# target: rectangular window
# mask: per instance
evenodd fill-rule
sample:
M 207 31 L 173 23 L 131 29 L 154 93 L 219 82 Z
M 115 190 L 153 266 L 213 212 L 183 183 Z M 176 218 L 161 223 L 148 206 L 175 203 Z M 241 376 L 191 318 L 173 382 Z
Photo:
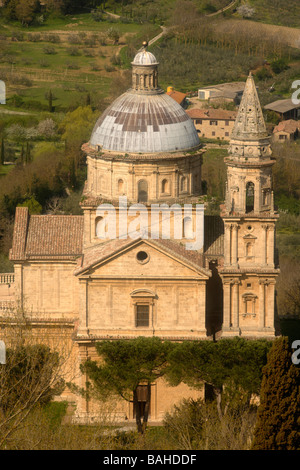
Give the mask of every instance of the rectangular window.
M 225 120 L 225 125 L 228 126 L 229 126 L 229 120 Z
M 149 327 L 149 305 L 136 305 L 136 327 Z
M 210 120 L 210 125 L 218 126 L 216 125 L 218 125 L 218 121 L 214 120 L 212 120 L 211 122 Z
M 196 124 L 202 124 L 202 119 L 196 119 Z
M 215 136 L 215 131 L 212 131 L 212 136 Z

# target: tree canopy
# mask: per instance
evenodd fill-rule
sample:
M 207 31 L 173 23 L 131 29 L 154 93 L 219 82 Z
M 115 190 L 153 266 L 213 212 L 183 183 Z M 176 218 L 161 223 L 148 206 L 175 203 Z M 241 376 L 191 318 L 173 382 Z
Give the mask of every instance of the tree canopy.
M 223 339 L 216 342 L 208 341 L 201 341 L 185 342 L 178 344 L 170 354 L 170 365 L 168 373 L 168 379 L 173 386 L 183 382 L 192 387 L 197 388 L 201 388 L 204 382 L 212 386 L 214 392 L 217 398 L 219 413 L 222 414 L 222 395 L 225 389 L 228 392 L 232 385 L 235 390 L 242 389 L 246 395 L 248 400 L 250 400 L 251 395 L 259 393 L 262 374 L 262 368 L 265 364 L 267 359 L 267 354 L 272 342 L 265 340 L 248 340 L 238 337 L 233 338 Z
M 103 398 L 107 398 L 113 394 L 129 402 L 133 402 L 136 414 L 137 430 L 143 434 L 147 424 L 151 393 L 151 384 L 164 375 L 166 371 L 168 354 L 172 346 L 170 342 L 162 342 L 158 337 L 139 337 L 131 340 L 104 341 L 96 344 L 97 353 L 101 358 L 101 364 L 89 360 L 84 363 L 81 368 L 83 372 L 87 373 L 88 377 L 91 381 L 92 388 Z M 139 411 L 137 391 L 140 385 L 147 385 L 147 395 L 144 414 L 143 415 L 143 423 Z

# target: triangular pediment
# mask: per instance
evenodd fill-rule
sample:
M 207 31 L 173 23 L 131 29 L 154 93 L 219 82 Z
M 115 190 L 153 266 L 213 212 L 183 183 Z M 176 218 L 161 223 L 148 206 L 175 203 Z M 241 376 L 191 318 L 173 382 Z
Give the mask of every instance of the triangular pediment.
M 257 239 L 257 237 L 251 234 L 247 234 L 242 237 L 245 239 Z
M 211 275 L 210 270 L 204 268 L 203 255 L 197 252 L 189 252 L 181 245 L 175 242 L 168 240 L 149 240 L 140 239 L 136 240 L 114 240 L 91 248 L 84 253 L 75 271 L 75 275 L 82 277 L 109 277 L 124 278 L 128 277 L 161 278 L 189 278 L 194 277 L 208 279 Z

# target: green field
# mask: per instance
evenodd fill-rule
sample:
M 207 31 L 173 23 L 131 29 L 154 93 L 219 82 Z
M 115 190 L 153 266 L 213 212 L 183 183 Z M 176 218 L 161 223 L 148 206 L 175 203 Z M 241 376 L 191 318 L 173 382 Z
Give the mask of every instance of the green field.
M 280 0 L 248 0 L 247 3 L 251 5 L 255 9 L 255 13 L 251 19 L 262 22 L 266 23 L 299 28 L 300 26 L 300 5 L 299 0 L 289 0 L 288 2 L 284 2 Z
M 160 32 L 160 28 L 155 25 L 105 21 L 97 22 L 93 20 L 90 14 L 81 14 L 73 17 L 49 19 L 42 25 L 25 28 L 18 23 L 5 24 L 0 21 L 0 79 L 4 80 L 7 86 L 7 103 L 6 108 L 11 109 L 21 108 L 30 109 L 36 112 L 46 110 L 48 105 L 47 95 L 50 89 L 53 94 L 53 105 L 57 111 L 67 111 L 69 107 L 73 108 L 85 104 L 88 93 L 93 104 L 96 108 L 101 100 L 109 98 L 113 82 L 120 74 L 121 62 L 118 58 L 121 49 L 130 42 L 138 45 L 142 44 L 142 39 L 149 39 Z M 10 98 L 16 95 L 20 97 L 18 104 Z M 113 34 L 117 36 L 116 41 Z

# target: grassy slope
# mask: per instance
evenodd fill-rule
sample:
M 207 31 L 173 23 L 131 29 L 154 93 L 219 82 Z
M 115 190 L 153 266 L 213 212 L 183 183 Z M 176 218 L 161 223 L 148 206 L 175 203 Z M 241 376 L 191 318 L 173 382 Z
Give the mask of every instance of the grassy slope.
M 248 0 L 247 3 L 253 6 L 255 10 L 255 13 L 252 19 L 266 23 L 286 26 L 293 27 L 300 27 L 300 4 L 299 0 L 290 0 L 286 2 L 281 0 Z
M 94 101 L 98 101 L 109 96 L 111 83 L 119 74 L 119 69 L 111 64 L 111 57 L 119 53 L 120 49 L 126 44 L 128 38 L 145 30 L 145 26 L 138 24 L 124 24 L 120 22 L 95 22 L 89 14 L 83 14 L 68 18 L 63 18 L 48 20 L 43 26 L 30 27 L 25 30 L 18 23 L 7 25 L 0 22 L 0 35 L 8 37 L 1 41 L 1 53 L 2 57 L 0 70 L 29 78 L 34 86 L 28 87 L 7 82 L 7 98 L 17 93 L 26 101 L 31 100 L 39 100 L 43 105 L 47 105 L 46 93 L 51 89 L 55 98 L 53 104 L 64 109 L 71 105 L 81 105 L 87 92 L 91 93 Z M 56 44 L 43 40 L 36 42 L 29 41 L 29 36 L 31 32 L 40 33 L 43 39 L 43 33 L 54 33 L 60 36 L 60 42 Z M 107 40 L 104 46 L 99 39 L 102 33 L 107 32 L 109 28 L 114 28 L 120 33 L 119 45 L 113 45 L 111 41 Z M 88 39 L 96 34 L 96 44 L 91 46 L 85 44 L 83 39 L 80 44 L 70 44 L 69 35 L 76 35 L 83 31 Z M 15 42 L 10 39 L 13 32 L 22 32 L 25 40 Z M 47 54 L 44 50 L 48 47 L 53 47 L 56 54 Z M 70 54 L 70 48 L 76 48 L 79 56 Z M 158 26 L 152 31 L 161 31 Z M 7 108 L 11 104 L 8 99 Z

